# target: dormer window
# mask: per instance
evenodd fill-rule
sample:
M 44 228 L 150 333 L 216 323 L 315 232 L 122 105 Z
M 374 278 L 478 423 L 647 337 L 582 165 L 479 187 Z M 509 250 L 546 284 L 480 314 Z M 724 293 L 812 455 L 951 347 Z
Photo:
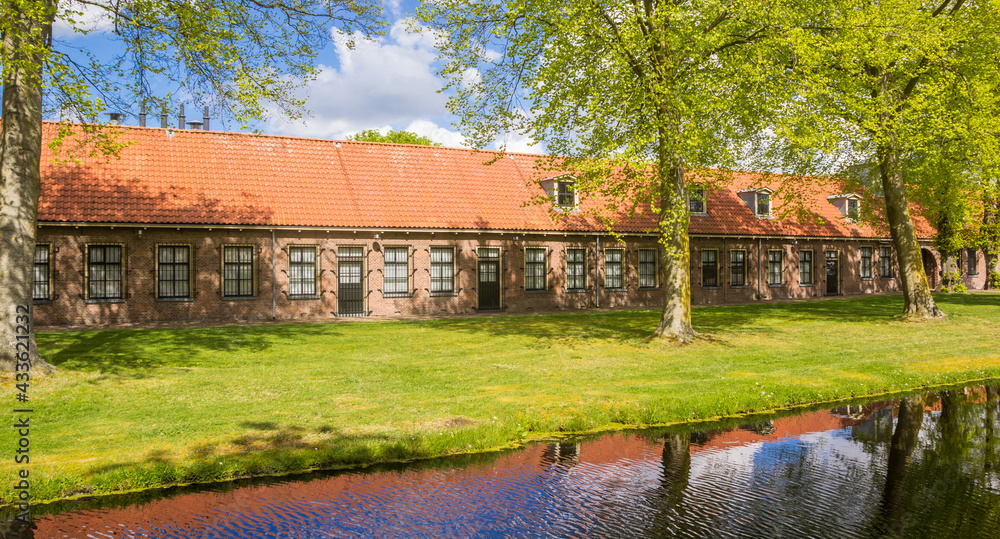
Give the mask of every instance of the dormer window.
M 699 186 L 689 189 L 688 199 L 689 211 L 692 214 L 702 215 L 706 214 L 706 207 L 705 190 Z
M 572 208 L 576 206 L 576 194 L 573 182 L 564 180 L 557 182 L 556 204 L 561 207 L 568 208 Z
M 756 195 L 756 213 L 759 218 L 770 217 L 771 213 L 771 194 L 768 192 L 758 192 Z
M 739 191 L 738 194 L 741 199 L 754 213 L 758 218 L 771 218 L 772 203 L 771 203 L 773 191 L 767 188 L 758 188 Z
M 854 193 L 835 195 L 827 197 L 830 202 L 837 208 L 847 221 L 852 222 L 859 219 L 860 211 L 860 195 Z

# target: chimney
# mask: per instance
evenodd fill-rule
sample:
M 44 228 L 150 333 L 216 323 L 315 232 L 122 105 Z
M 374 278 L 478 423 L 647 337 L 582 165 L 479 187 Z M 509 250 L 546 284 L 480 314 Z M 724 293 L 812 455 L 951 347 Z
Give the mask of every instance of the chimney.
M 209 108 L 206 106 L 203 113 L 203 121 L 204 127 L 202 128 L 206 131 L 210 131 L 210 123 Z
M 109 116 L 109 125 L 120 125 L 123 118 L 123 113 L 112 112 L 105 114 Z
M 145 103 L 143 103 L 140 110 L 139 117 L 139 126 L 144 127 L 146 126 L 146 118 L 147 114 L 145 106 Z
M 180 104 L 178 119 L 178 129 L 185 129 L 185 117 L 184 104 Z
M 165 129 L 168 128 L 168 116 L 166 106 L 164 105 L 162 109 L 160 117 L 161 121 L 161 128 Z
M 187 122 L 187 124 L 191 130 L 202 130 L 203 122 L 195 121 L 190 121 L 192 122 Z

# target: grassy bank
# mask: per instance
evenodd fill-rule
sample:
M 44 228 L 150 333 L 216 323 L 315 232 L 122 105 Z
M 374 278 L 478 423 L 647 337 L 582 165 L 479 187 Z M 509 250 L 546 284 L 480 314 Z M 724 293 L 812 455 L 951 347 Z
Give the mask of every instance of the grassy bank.
M 32 382 L 31 464 L 32 494 L 36 501 L 80 494 L 117 492 L 166 485 L 489 450 L 556 431 L 585 431 L 703 419 L 930 385 L 1000 377 L 1000 293 L 936 296 L 949 318 L 929 323 L 895 322 L 902 301 L 899 296 L 781 304 L 701 308 L 694 311 L 696 329 L 713 337 L 683 348 L 643 341 L 655 324 L 658 312 L 629 312 L 493 317 L 411 322 L 343 323 L 189 329 L 56 332 L 39 335 L 39 348 L 61 372 Z M 0 459 L 1 476 L 13 479 L 16 470 L 12 459 Z M 3 447 L 14 448 L 14 429 L 3 429 Z

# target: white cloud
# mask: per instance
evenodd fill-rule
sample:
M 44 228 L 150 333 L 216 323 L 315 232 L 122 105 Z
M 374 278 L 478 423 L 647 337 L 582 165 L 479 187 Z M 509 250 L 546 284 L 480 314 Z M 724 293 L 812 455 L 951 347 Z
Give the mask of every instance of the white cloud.
M 400 20 L 393 25 L 387 35 L 377 43 L 357 38 L 353 50 L 346 45 L 342 36 L 335 36 L 334 52 L 337 62 L 319 66 L 318 79 L 309 84 L 306 90 L 308 97 L 306 106 L 312 116 L 298 122 L 276 117 L 268 121 L 268 131 L 285 134 L 341 138 L 347 133 L 389 125 L 399 129 L 419 119 L 438 119 L 447 116 L 445 96 L 436 92 L 443 86 L 433 66 L 436 55 L 433 35 L 429 32 L 414 34 L 406 32 L 406 20 Z
M 57 39 L 69 39 L 83 35 L 79 30 L 94 33 L 108 33 L 114 29 L 114 22 L 109 12 L 113 9 L 109 4 L 98 5 L 94 4 L 102 4 L 101 0 L 96 0 L 92 3 L 85 4 L 72 0 L 68 0 L 61 7 L 61 12 L 54 22 L 53 27 L 53 36 Z
M 410 123 L 405 130 L 427 137 L 434 141 L 442 144 L 448 147 L 467 147 L 464 142 L 464 138 L 462 134 L 439 126 L 435 123 L 427 120 L 417 119 Z

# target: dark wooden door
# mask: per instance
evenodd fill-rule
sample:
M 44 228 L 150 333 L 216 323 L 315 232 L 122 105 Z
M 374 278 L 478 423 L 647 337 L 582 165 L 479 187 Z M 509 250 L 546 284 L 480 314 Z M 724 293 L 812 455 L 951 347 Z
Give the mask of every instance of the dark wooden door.
M 500 261 L 496 259 L 480 259 L 478 263 L 478 287 L 479 310 L 484 311 L 492 311 L 500 309 Z
M 355 316 L 364 314 L 364 296 L 362 284 L 362 260 L 340 260 L 338 270 L 338 316 Z
M 839 257 L 837 251 L 826 251 L 826 295 L 835 295 L 839 294 Z

